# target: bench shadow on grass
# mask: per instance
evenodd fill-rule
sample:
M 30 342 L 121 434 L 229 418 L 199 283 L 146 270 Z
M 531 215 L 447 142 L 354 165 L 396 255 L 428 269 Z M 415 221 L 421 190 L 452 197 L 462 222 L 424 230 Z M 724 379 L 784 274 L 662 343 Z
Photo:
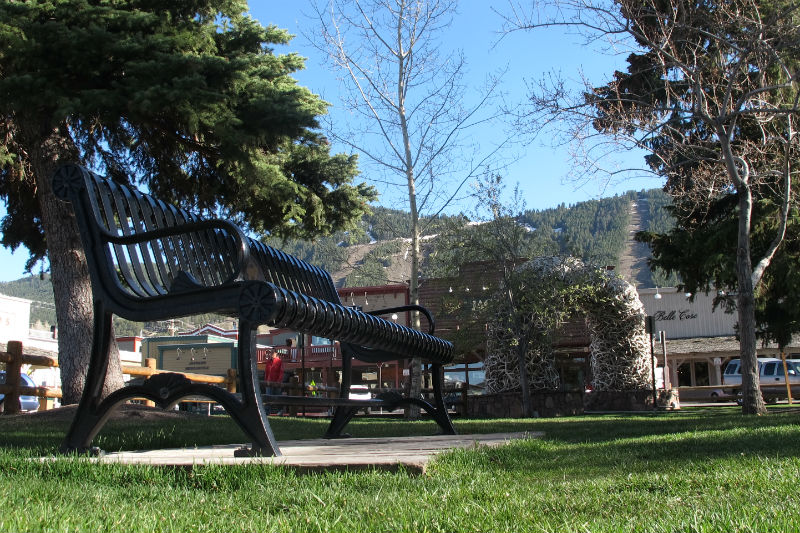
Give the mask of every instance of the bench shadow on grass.
M 742 416 L 737 408 L 687 409 L 675 412 L 593 415 L 547 419 L 455 419 L 456 430 L 461 434 L 535 432 L 545 433 L 541 441 L 557 446 L 593 445 L 615 450 L 603 455 L 657 461 L 661 455 L 681 454 L 689 459 L 721 457 L 742 454 L 764 454 L 795 457 L 800 451 L 794 444 L 800 439 L 800 409 L 778 409 L 764 417 Z M 109 421 L 93 443 L 107 451 L 168 448 L 240 443 L 247 440 L 229 416 L 184 415 L 157 419 L 132 415 Z M 0 417 L 0 448 L 19 448 L 47 454 L 57 450 L 69 426 L 72 416 L 35 414 Z M 384 437 L 436 434 L 437 426 L 429 420 L 411 422 L 400 419 L 371 419 L 355 419 L 347 429 L 355 437 Z M 278 440 L 321 438 L 329 421 L 323 418 L 311 419 L 271 417 L 270 422 Z M 526 464 L 531 454 L 529 449 L 521 461 Z

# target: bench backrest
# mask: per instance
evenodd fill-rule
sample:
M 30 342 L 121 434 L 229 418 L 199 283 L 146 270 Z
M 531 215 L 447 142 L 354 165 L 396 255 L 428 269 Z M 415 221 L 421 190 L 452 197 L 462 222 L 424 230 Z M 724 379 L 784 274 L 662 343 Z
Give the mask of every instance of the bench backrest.
M 341 302 L 330 275 L 326 271 L 246 236 L 233 224 L 220 220 L 204 220 L 195 214 L 162 201 L 137 189 L 116 183 L 77 165 L 66 165 L 59 170 L 54 178 L 54 188 L 59 196 L 74 203 L 80 230 L 88 234 L 95 256 L 92 261 L 104 283 L 113 283 L 118 289 L 136 297 L 147 297 L 167 294 L 196 286 L 207 287 L 219 286 L 240 279 L 262 279 L 285 289 L 335 303 Z M 169 228 L 192 228 L 193 230 L 169 233 Z M 103 263 L 113 269 L 103 273 Z M 140 238 L 148 234 L 155 237 Z
M 259 266 L 265 279 L 277 286 L 303 294 L 334 303 L 340 303 L 340 298 L 329 273 L 323 269 L 312 265 L 286 253 L 251 239 L 250 244 L 250 253 L 252 258 Z
M 54 191 L 61 198 L 72 202 L 83 241 L 92 245 L 84 246 L 94 281 L 99 281 L 107 291 L 115 287 L 131 296 L 143 298 L 162 295 L 188 288 L 192 285 L 211 287 L 228 283 L 242 276 L 243 263 L 247 260 L 245 237 L 236 226 L 225 221 L 204 221 L 194 214 L 166 203 L 133 188 L 118 184 L 77 165 L 66 165 L 58 170 L 53 179 Z M 179 232 L 173 230 L 179 226 L 185 228 Z
M 270 282 L 279 294 L 276 300 L 275 316 L 270 325 L 337 339 L 361 360 L 372 361 L 396 359 L 397 355 L 426 357 L 435 362 L 445 363 L 452 359 L 452 345 L 448 342 L 343 305 L 328 272 L 246 236 L 239 227 L 226 220 L 205 219 L 129 187 L 115 183 L 78 165 L 67 165 L 58 170 L 53 179 L 55 195 L 72 203 L 84 245 L 96 301 L 108 301 L 106 308 L 123 317 L 135 320 L 149 320 L 208 312 L 239 313 L 237 281 L 253 280 Z M 226 295 L 237 294 L 224 302 L 213 301 L 220 291 Z

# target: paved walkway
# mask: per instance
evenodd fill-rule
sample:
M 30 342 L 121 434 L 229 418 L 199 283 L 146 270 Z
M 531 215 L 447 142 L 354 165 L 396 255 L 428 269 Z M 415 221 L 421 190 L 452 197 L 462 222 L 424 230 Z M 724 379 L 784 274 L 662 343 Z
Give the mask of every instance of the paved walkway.
M 278 442 L 282 453 L 282 457 L 235 457 L 234 452 L 243 446 L 234 444 L 192 448 L 114 452 L 93 460 L 101 462 L 120 462 L 128 464 L 142 464 L 189 467 L 202 464 L 272 464 L 289 466 L 300 471 L 317 471 L 375 469 L 395 471 L 400 469 L 420 473 L 424 472 L 426 465 L 436 454 L 450 449 L 477 446 L 497 446 L 508 442 L 513 439 L 538 438 L 542 433 L 503 433 L 499 434 L 446 435 L 399 437 L 298 440 Z

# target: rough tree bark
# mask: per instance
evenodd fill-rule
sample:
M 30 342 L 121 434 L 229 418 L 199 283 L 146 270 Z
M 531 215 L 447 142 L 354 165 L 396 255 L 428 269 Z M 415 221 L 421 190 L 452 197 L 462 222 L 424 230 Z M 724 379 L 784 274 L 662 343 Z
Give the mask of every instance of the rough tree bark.
M 57 200 L 53 194 L 50 180 L 56 169 L 65 162 L 78 160 L 77 153 L 68 135 L 66 125 L 49 132 L 36 132 L 31 128 L 22 127 L 25 145 L 29 147 L 28 152 L 31 168 L 37 187 L 38 202 L 42 216 L 42 225 L 47 236 L 48 256 L 55 301 L 58 324 L 72 324 L 73 327 L 59 329 L 58 343 L 62 393 L 62 405 L 77 403 L 80 399 L 88 367 L 93 329 L 93 315 L 90 279 L 74 216 L 69 205 Z M 123 385 L 123 380 L 116 342 L 112 333 L 112 355 L 103 392 L 103 398 Z

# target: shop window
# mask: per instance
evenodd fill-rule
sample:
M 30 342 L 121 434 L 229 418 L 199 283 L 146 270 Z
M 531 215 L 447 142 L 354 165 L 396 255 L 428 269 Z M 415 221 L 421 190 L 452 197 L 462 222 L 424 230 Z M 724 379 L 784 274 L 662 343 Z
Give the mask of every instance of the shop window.
M 696 361 L 694 362 L 695 378 L 694 386 L 705 386 L 709 385 L 709 362 Z
M 678 368 L 678 386 L 692 386 L 691 373 L 691 367 L 689 361 L 681 364 Z
M 561 390 L 584 390 L 585 382 L 583 366 L 573 365 L 564 365 L 559 369 L 560 371 Z

